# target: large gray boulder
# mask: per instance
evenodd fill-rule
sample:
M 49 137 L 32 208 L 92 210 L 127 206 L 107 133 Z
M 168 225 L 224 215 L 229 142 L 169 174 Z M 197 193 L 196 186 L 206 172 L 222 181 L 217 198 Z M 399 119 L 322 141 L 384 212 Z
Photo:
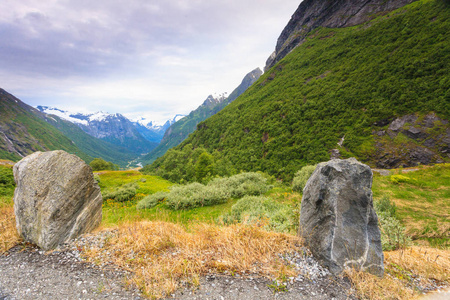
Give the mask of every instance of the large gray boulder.
M 383 256 L 378 219 L 374 209 L 371 190 L 372 182 L 372 172 L 370 168 L 355 159 L 351 158 L 346 160 L 335 159 L 318 165 L 305 186 L 301 205 L 300 224 L 300 234 L 303 238 L 315 257 L 333 273 L 337 274 L 342 272 L 344 268 L 356 268 L 380 276 L 384 274 Z
M 45 250 L 49 250 L 82 234 L 91 231 L 100 225 L 102 214 L 102 198 L 100 189 L 94 179 L 91 168 L 76 156 L 62 151 L 53 151 L 49 152 L 37 152 L 29 155 L 14 165 L 14 177 L 17 185 L 14 195 L 14 207 L 17 230 L 24 240 L 35 244 Z

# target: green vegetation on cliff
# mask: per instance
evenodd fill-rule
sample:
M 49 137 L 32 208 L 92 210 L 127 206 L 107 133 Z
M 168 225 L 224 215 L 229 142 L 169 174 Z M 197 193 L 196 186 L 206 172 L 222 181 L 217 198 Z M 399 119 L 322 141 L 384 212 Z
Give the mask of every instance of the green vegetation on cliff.
M 371 165 L 375 164 L 372 157 L 376 150 L 376 132 L 387 129 L 387 125 L 396 118 L 409 114 L 415 114 L 420 117 L 433 111 L 441 119 L 448 120 L 450 116 L 450 42 L 450 5 L 448 1 L 438 0 L 419 1 L 362 25 L 346 28 L 318 28 L 310 33 L 304 43 L 269 70 L 241 96 L 218 113 L 198 125 L 198 129 L 173 151 L 156 160 L 146 171 L 160 173 L 177 173 L 188 165 L 191 157 L 182 157 L 183 153 L 203 148 L 219 160 L 231 165 L 235 170 L 263 171 L 288 181 L 302 166 L 330 159 L 330 150 L 338 147 L 337 143 L 345 136 L 340 152 L 343 157 L 354 156 Z M 392 140 L 391 147 L 403 147 L 402 134 Z M 440 160 L 449 160 L 441 150 L 446 144 L 442 144 L 437 152 Z M 441 123 L 440 128 L 444 133 L 449 127 L 448 123 Z M 220 167 L 218 163 L 214 162 L 216 168 Z M 192 175 L 188 180 L 194 180 Z

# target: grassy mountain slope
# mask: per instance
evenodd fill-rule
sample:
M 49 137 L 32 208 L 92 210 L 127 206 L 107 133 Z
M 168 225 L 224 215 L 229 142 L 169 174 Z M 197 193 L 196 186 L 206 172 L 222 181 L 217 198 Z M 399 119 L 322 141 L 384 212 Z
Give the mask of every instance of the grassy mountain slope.
M 240 96 L 244 92 L 262 75 L 262 71 L 258 67 L 245 76 L 240 85 L 226 98 L 215 99 L 210 95 L 205 101 L 205 102 L 187 116 L 172 124 L 167 130 L 160 144 L 151 152 L 143 158 L 144 163 L 151 163 L 157 158 L 165 154 L 167 150 L 178 145 L 189 136 L 189 135 L 196 130 L 198 123 L 217 113 L 230 103 Z
M 96 138 L 86 133 L 80 128 L 77 125 L 53 115 L 49 116 L 41 114 L 45 121 L 55 127 L 75 143 L 76 146 L 89 155 L 96 158 L 101 158 L 119 165 L 121 167 L 126 167 L 129 161 L 136 159 L 137 155 L 126 149 Z
M 432 130 L 435 135 L 435 147 L 436 161 L 448 161 L 448 147 L 450 104 L 450 2 L 442 0 L 418 1 L 362 25 L 345 28 L 318 28 L 309 33 L 307 40 L 267 72 L 241 96 L 221 111 L 198 125 L 197 130 L 175 149 L 180 151 L 185 147 L 204 147 L 210 152 L 220 153 L 221 158 L 230 162 L 239 170 L 261 170 L 287 180 L 302 166 L 330 159 L 330 150 L 338 147 L 337 143 L 345 136 L 340 152 L 342 157 L 354 156 L 372 165 L 376 165 L 377 141 L 377 132 L 384 131 L 395 118 L 413 114 L 420 118 L 433 111 L 440 119 Z M 389 147 L 408 152 L 407 145 L 422 143 L 400 134 L 390 140 Z M 163 175 L 167 162 L 164 156 L 155 161 L 147 170 Z
M 31 111 L 35 110 L 4 90 L 0 88 L 0 158 L 17 161 L 23 157 L 37 151 L 64 150 L 70 153 L 75 154 L 87 162 L 91 161 L 92 157 L 88 155 L 77 147 L 72 141 L 55 128 L 39 118 Z

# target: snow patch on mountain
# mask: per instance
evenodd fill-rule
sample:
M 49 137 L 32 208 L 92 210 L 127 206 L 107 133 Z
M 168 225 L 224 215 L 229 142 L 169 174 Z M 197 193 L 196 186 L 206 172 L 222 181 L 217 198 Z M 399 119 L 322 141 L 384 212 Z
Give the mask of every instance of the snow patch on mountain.
M 93 114 L 86 115 L 89 119 L 90 122 L 95 121 L 101 122 L 106 120 L 109 117 L 118 117 L 121 115 L 119 114 L 111 114 L 100 111 Z
M 173 119 L 172 124 L 180 120 L 186 116 L 186 115 L 177 114 Z
M 60 118 L 66 120 L 70 122 L 84 125 L 88 126 L 88 121 L 84 119 L 77 118 L 75 114 L 69 113 L 71 112 L 61 110 L 53 107 L 43 106 L 37 106 L 36 108 L 40 111 L 47 114 L 51 115 L 55 115 Z

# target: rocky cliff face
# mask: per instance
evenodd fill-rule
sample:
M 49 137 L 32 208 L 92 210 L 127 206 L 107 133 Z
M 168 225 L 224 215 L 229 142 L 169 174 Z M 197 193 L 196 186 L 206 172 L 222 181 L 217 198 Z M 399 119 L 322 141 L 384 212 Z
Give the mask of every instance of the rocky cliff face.
M 290 51 L 303 42 L 310 31 L 318 27 L 325 27 L 334 28 L 347 27 L 361 24 L 377 16 L 394 10 L 412 2 L 416 0 L 327 0 L 323 1 L 315 0 L 304 0 L 300 5 L 283 31 L 278 39 L 275 51 L 267 60 L 265 69 L 266 71 L 287 55 Z
M 380 168 L 385 168 L 412 167 L 420 164 L 424 165 L 438 163 L 443 163 L 450 158 L 450 128 L 449 121 L 438 117 L 435 113 L 430 113 L 426 115 L 410 114 L 391 120 L 383 120 L 376 124 L 379 130 L 374 130 L 373 134 L 375 141 L 375 151 L 372 156 L 373 164 Z

